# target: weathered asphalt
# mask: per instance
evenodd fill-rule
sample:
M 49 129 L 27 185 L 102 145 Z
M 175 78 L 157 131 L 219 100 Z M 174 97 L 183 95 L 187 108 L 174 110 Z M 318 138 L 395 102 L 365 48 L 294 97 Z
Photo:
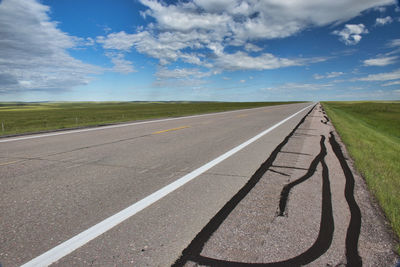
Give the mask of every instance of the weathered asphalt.
M 215 158 L 310 104 L 303 103 L 188 118 L 93 131 L 0 143 L 1 156 L 0 161 L 0 263 L 4 266 L 18 266 L 34 258 L 159 189 Z M 56 265 L 65 266 L 97 264 L 103 265 L 166 266 L 172 264 L 195 236 L 227 201 L 243 186 L 262 162 L 300 120 L 306 110 L 257 141 L 172 193 L 89 243 L 61 259 Z
M 369 193 L 362 178 L 355 173 L 346 151 L 319 104 L 313 110 L 309 108 L 250 145 L 165 197 L 56 262 L 54 266 L 199 266 L 394 266 L 396 261 L 395 243 L 386 222 Z M 306 103 L 255 109 L 168 121 L 162 121 L 116 128 L 0 143 L 1 154 L 0 165 L 0 261 L 3 266 L 17 266 L 30 260 L 165 186 L 247 140 L 311 103 Z
M 371 266 L 395 266 L 397 259 L 395 252 L 395 241 L 384 218 L 366 188 L 364 181 L 354 170 L 345 149 L 319 104 L 276 148 L 249 180 L 195 237 L 173 266 L 192 266 L 196 265 L 217 266 Z

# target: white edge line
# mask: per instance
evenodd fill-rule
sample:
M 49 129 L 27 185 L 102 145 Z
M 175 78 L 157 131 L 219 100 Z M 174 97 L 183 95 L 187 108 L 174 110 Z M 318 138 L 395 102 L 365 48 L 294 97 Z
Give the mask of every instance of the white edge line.
M 269 128 L 243 143 L 195 170 L 153 193 L 139 201 L 102 221 L 77 235 L 60 244 L 37 257 L 22 265 L 22 267 L 47 266 L 55 262 L 104 233 L 157 201 L 200 175 L 221 162 L 244 148 L 257 140 L 279 126 L 303 111 L 314 105 L 313 104 L 304 108 Z
M 172 118 L 160 119 L 145 121 L 128 123 L 124 123 L 115 125 L 109 125 L 90 128 L 82 129 L 70 130 L 54 132 L 53 133 L 28 135 L 20 137 L 8 137 L 10 138 L 5 137 L 4 139 L 0 138 L 0 143 L 3 143 L 24 140 L 33 139 L 47 137 L 70 134 L 86 132 L 93 131 L 110 129 L 124 127 L 145 124 L 161 122 L 176 120 L 191 118 L 201 117 L 208 116 L 231 113 L 249 110 L 254 110 L 269 107 L 276 107 L 281 105 L 275 105 L 273 106 L 266 106 L 255 108 L 243 109 L 228 111 L 210 113 L 197 115 L 185 116 Z

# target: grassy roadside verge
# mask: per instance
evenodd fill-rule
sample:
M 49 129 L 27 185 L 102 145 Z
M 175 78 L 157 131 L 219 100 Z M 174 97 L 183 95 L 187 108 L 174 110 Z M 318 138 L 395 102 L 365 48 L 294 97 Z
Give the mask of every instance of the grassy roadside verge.
M 356 168 L 363 176 L 366 180 L 368 186 L 376 197 L 390 222 L 395 233 L 400 237 L 400 102 L 321 102 L 323 106 L 346 146 L 352 158 L 354 159 Z M 398 245 L 398 253 L 400 253 L 400 248 Z
M 131 121 L 191 115 L 259 107 L 293 103 L 300 103 L 298 102 L 97 102 L 71 102 L 69 103 L 0 103 L 0 135 L 8 135 L 33 132 L 90 126 Z

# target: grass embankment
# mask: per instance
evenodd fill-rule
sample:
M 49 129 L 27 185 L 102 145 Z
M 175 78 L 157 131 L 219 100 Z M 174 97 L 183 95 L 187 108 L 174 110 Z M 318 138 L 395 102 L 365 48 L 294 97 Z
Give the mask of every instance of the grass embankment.
M 0 103 L 0 135 L 7 135 L 50 130 L 88 126 L 107 124 L 121 122 L 170 117 L 174 117 L 232 110 L 293 103 L 295 102 L 185 102 L 84 102 L 76 102 L 74 103 Z
M 357 169 L 363 176 L 366 180 L 368 186 L 375 196 L 383 209 L 393 228 L 400 238 L 400 102 L 323 102 L 322 105 L 335 126 L 354 161 Z M 400 246 L 397 251 L 400 253 Z

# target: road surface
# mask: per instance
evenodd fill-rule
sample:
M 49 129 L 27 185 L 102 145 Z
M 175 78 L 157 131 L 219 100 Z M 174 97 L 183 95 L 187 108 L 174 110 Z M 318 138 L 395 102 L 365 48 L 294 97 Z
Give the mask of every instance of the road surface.
M 240 267 L 269 266 L 279 267 L 306 266 L 397 266 L 398 257 L 395 252 L 396 243 L 386 221 L 366 187 L 364 180 L 353 170 L 351 162 L 344 147 L 321 106 L 317 105 L 285 138 L 275 149 L 248 181 L 207 224 L 184 250 L 173 266 L 219 266 Z
M 61 254 L 55 264 L 60 266 L 101 265 L 168 266 L 174 262 L 197 234 L 224 205 L 249 179 L 262 163 L 311 108 L 310 103 L 302 103 L 175 119 L 125 125 L 78 131 L 0 139 L 1 156 L 0 161 L 0 261 L 3 266 L 18 266 L 25 263 L 36 265 L 32 260 L 132 205 L 233 149 L 301 110 L 301 112 L 225 159 L 184 185 L 103 233 L 97 229 L 99 236 L 88 242 L 84 242 L 72 251 L 55 251 Z

